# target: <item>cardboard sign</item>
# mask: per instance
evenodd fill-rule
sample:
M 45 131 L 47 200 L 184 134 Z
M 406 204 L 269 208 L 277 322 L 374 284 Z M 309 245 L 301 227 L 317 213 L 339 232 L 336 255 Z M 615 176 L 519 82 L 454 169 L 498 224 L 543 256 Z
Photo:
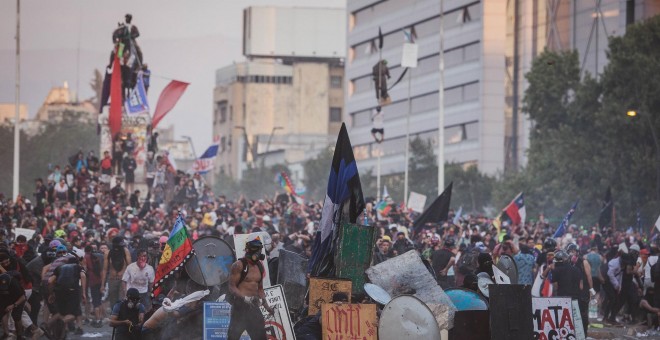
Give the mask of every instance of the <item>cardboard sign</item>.
M 231 305 L 227 302 L 204 302 L 203 321 L 203 340 L 226 340 L 231 317 Z M 239 340 L 248 340 L 251 338 L 244 333 Z
M 332 304 L 322 304 L 322 316 L 321 320 L 322 328 L 322 339 L 348 339 L 377 340 L 378 327 L 376 315 L 376 304 Z
M 572 300 L 572 310 L 574 318 L 574 324 L 576 332 L 576 340 L 582 340 L 586 339 L 585 331 L 583 327 L 582 319 L 578 302 L 577 300 Z
M 408 201 L 408 208 L 416 212 L 421 213 L 423 212 L 424 208 L 427 198 L 426 196 L 415 192 L 410 192 L 409 198 Z
M 32 239 L 33 235 L 35 234 L 35 230 L 31 229 L 23 228 L 13 228 L 13 230 L 12 230 L 16 238 L 17 237 L 20 235 L 24 235 L 28 241 L 29 240 Z
M 282 285 L 277 285 L 264 289 L 265 296 L 269 306 L 274 310 L 274 315 L 269 314 L 264 307 L 260 307 L 264 317 L 267 338 L 271 340 L 286 340 L 295 339 L 295 335 L 292 326 L 286 300 L 284 296 Z
M 403 48 L 401 64 L 402 67 L 411 68 L 416 68 L 418 61 L 418 45 L 414 43 L 404 43 Z
M 536 297 L 532 299 L 532 311 L 534 331 L 534 339 L 542 340 L 559 339 L 577 339 L 571 299 L 562 297 L 548 298 L 538 298 Z
M 310 295 L 309 302 L 310 300 L 308 315 L 314 315 L 321 310 L 322 305 L 331 302 L 333 294 L 339 292 L 343 292 L 347 294 L 350 303 L 351 300 L 352 284 L 351 280 L 339 279 L 334 279 L 314 278 L 310 278 Z
M 239 259 L 245 256 L 245 244 L 250 237 L 257 234 L 260 236 L 263 244 L 266 245 L 266 240 L 262 237 L 263 231 L 262 233 L 244 234 L 240 234 L 234 235 L 234 242 L 235 248 L 236 258 Z M 266 288 L 271 286 L 267 257 L 265 247 L 261 249 L 265 259 L 261 262 L 263 266 L 264 270 L 263 281 L 263 287 Z

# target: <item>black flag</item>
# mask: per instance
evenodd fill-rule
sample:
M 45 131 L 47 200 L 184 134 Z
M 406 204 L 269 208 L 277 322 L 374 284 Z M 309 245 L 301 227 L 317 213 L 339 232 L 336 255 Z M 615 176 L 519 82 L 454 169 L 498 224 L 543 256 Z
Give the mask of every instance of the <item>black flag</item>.
M 383 36 L 380 26 L 379 28 L 378 37 L 379 41 L 378 46 L 379 50 L 382 50 L 383 46 Z
M 608 187 L 605 196 L 600 213 L 598 223 L 600 228 L 611 226 L 613 210 L 613 204 L 611 191 L 611 187 Z
M 413 228 L 417 234 L 427 223 L 437 223 L 448 219 L 448 214 L 450 205 L 453 183 L 452 181 L 445 189 L 440 196 L 439 195 L 436 199 L 413 223 Z
M 329 173 L 327 192 L 321 217 L 321 222 L 312 249 L 312 255 L 308 263 L 308 269 L 312 276 L 332 276 L 335 268 L 333 260 L 335 252 L 335 245 L 334 238 L 336 229 L 341 222 L 342 217 L 347 217 L 349 223 L 356 223 L 359 215 L 363 212 L 365 205 L 357 166 L 345 124 L 342 123 Z

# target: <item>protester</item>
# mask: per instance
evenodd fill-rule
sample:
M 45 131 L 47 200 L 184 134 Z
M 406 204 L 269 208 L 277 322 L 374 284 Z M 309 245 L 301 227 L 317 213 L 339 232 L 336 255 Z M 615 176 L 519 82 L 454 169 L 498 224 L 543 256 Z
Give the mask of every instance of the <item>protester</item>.
M 137 260 L 129 265 L 127 267 L 123 274 L 122 278 L 124 290 L 134 288 L 138 290 L 142 303 L 146 309 L 151 309 L 150 295 L 150 291 L 154 281 L 155 274 L 154 269 L 151 265 L 147 264 L 148 257 L 146 249 L 141 249 L 137 251 Z
M 136 340 L 141 338 L 141 326 L 144 321 L 145 307 L 140 301 L 140 295 L 136 288 L 131 288 L 127 290 L 125 299 L 114 304 L 110 318 L 109 325 L 115 328 L 114 335 L 114 339 L 119 340 Z

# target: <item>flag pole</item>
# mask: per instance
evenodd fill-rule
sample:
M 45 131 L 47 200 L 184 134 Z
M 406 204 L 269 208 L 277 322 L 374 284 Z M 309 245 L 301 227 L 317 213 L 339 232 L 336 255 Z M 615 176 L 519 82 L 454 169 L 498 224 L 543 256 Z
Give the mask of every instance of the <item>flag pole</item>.
M 440 195 L 444 189 L 444 109 L 444 67 L 445 69 L 444 60 L 444 0 L 440 0 L 440 19 L 439 36 L 440 40 L 439 53 L 439 102 L 438 125 L 438 153 L 437 157 L 438 169 L 438 194 Z
M 12 199 L 16 200 L 19 194 L 20 158 L 20 0 L 17 0 L 16 17 L 16 69 L 15 92 L 15 107 L 14 130 L 14 142 L 13 165 L 13 188 Z
M 377 99 L 377 106 L 380 107 L 380 96 L 382 89 L 380 88 L 381 84 L 382 64 L 382 54 L 381 35 L 381 31 L 379 26 L 379 43 L 378 48 L 379 52 L 378 71 L 378 84 L 376 85 Z M 378 144 L 377 169 L 377 200 L 380 201 L 381 193 L 380 185 L 381 181 L 381 151 L 382 151 L 380 143 L 376 143 Z M 383 114 L 382 112 L 379 114 Z

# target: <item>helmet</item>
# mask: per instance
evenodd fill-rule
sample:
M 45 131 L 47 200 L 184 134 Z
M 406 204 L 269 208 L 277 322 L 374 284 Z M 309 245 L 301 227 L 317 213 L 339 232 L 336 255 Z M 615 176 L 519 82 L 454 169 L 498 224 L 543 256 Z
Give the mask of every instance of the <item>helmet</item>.
M 257 251 L 261 250 L 262 247 L 263 249 L 263 244 L 260 237 L 259 236 L 255 236 L 257 237 L 252 238 L 246 242 L 246 250 Z
M 455 245 L 455 241 L 454 239 L 450 237 L 451 238 L 447 238 L 444 243 L 446 247 L 454 247 Z
M 556 249 L 557 245 L 557 243 L 555 239 L 551 238 L 547 238 L 544 242 L 543 245 L 543 249 L 546 250 L 552 250 Z
M 579 253 L 579 248 L 575 243 L 571 243 L 567 245 L 565 249 L 566 252 L 569 253 L 572 251 L 575 251 Z
M 563 250 L 560 250 L 555 253 L 554 262 L 557 263 L 562 263 L 567 261 L 570 257 L 568 253 L 567 252 Z

